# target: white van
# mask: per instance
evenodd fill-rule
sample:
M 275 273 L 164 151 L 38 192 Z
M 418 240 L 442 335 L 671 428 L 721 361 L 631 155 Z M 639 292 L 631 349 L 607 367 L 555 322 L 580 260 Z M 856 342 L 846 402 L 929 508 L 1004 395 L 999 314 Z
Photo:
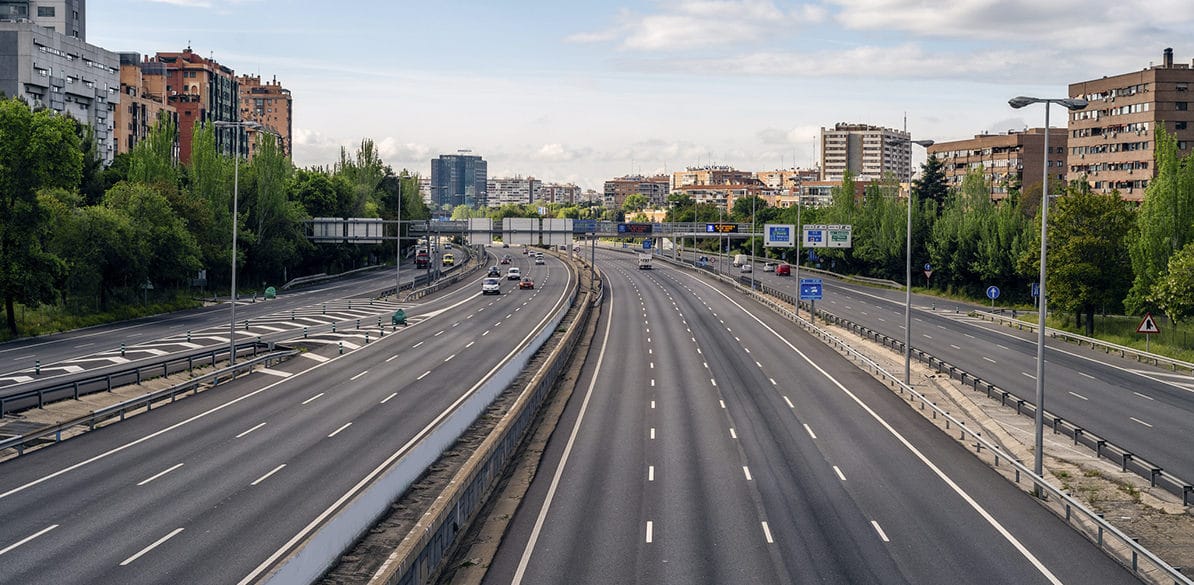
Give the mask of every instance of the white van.
M 512 267 L 508 269 L 506 278 L 509 280 L 520 280 L 521 276 L 520 268 L 516 267 Z
M 744 254 L 737 254 L 733 256 L 733 261 L 732 263 L 734 267 L 739 267 L 748 262 L 748 255 Z

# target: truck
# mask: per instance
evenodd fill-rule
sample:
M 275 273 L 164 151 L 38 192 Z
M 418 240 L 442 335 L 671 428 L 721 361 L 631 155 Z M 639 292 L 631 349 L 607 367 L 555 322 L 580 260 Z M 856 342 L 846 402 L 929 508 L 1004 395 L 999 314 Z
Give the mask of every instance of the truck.
M 416 268 L 419 269 L 424 269 L 429 267 L 430 263 L 430 257 L 427 251 L 423 250 L 419 250 L 416 254 L 415 258 Z
M 648 254 L 640 254 L 638 257 L 638 268 L 641 270 L 648 269 L 648 270 L 652 268 L 652 256 Z

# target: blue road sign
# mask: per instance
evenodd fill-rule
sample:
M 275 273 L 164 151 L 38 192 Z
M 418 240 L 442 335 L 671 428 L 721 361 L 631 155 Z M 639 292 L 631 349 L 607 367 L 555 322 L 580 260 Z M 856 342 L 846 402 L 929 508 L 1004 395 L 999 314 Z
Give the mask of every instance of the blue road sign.
M 642 246 L 644 250 L 648 250 L 652 249 L 653 244 L 653 240 L 647 239 L 643 241 Z
M 808 252 L 808 259 L 811 261 L 815 261 L 817 260 L 817 256 L 814 249 L 809 249 Z
M 573 233 L 595 233 L 597 228 L 597 221 L 593 219 L 575 219 L 573 222 Z
M 998 298 L 1000 294 L 1000 289 L 996 286 L 991 286 L 986 289 L 986 295 L 989 299 L 994 300 Z
M 1032 282 L 1031 285 L 1031 296 L 1035 298 L 1035 297 L 1039 297 L 1039 282 Z
M 823 283 L 822 279 L 816 278 L 806 279 L 802 278 L 800 281 L 800 300 L 822 300 Z
M 926 263 L 923 269 L 926 271 L 932 271 L 933 269 L 930 263 Z

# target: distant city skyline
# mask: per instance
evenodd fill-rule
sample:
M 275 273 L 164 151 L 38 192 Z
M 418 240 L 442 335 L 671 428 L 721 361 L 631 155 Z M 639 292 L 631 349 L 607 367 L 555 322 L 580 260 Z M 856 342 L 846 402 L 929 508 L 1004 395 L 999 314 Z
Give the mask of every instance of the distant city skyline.
M 805 2 L 758 0 L 678 0 L 565 3 L 531 0 L 491 3 L 471 0 L 451 3 L 355 2 L 348 11 L 307 0 L 91 0 L 87 9 L 87 41 L 113 51 L 179 51 L 188 46 L 244 74 L 275 77 L 294 94 L 294 161 L 302 166 L 331 164 L 342 145 L 352 150 L 364 138 L 373 138 L 387 164 L 429 176 L 431 159 L 467 148 L 489 161 L 489 176 L 529 176 L 601 190 L 605 178 L 675 171 L 691 165 L 726 164 L 750 171 L 813 165 L 819 128 L 846 122 L 907 129 L 914 139 L 953 140 L 1043 125 L 1039 111 L 1009 109 L 1007 99 L 1016 95 L 1064 96 L 1070 83 L 1142 69 L 1160 61 L 1163 48 L 1172 47 L 1178 64 L 1194 60 L 1193 13 L 1184 1 L 967 0 L 929 5 L 918 0 L 829 0 Z

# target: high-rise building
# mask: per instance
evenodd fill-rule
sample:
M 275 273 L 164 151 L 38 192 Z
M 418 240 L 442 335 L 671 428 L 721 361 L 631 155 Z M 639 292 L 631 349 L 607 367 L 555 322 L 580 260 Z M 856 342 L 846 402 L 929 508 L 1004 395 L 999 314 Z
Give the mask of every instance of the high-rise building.
M 6 96 L 22 98 L 35 107 L 40 106 L 68 115 L 92 127 L 103 160 L 109 163 L 114 154 L 113 133 L 113 114 L 119 99 L 119 58 L 117 54 L 89 44 L 79 38 L 63 35 L 33 22 L 0 21 L 0 93 Z M 18 4 L 12 2 L 0 4 L 0 11 Z
M 462 154 L 442 155 L 431 161 L 431 203 L 435 207 L 466 205 L 472 207 L 486 206 L 487 197 L 487 163 L 481 156 Z
M 631 175 L 604 181 L 603 205 L 608 208 L 616 209 L 621 207 L 626 197 L 637 192 L 646 196 L 654 206 L 663 205 L 670 190 L 670 178 L 666 175 L 645 176 L 639 175 Z
M 516 176 L 507 178 L 492 178 L 487 180 L 487 206 L 493 208 L 508 204 L 528 204 L 535 200 L 535 195 L 541 182 L 533 177 Z
M 31 22 L 46 30 L 85 41 L 85 0 L 0 0 L 0 21 Z
M 902 183 L 910 181 L 911 175 L 911 153 L 910 134 L 905 131 L 862 124 L 837 123 L 833 129 L 821 128 L 820 139 L 821 150 L 820 165 L 822 170 L 821 181 L 841 181 L 847 171 L 857 179 L 871 181 L 881 180 L 889 173 Z
M 292 157 L 292 98 L 290 90 L 283 88 L 275 77 L 272 81 L 267 81 L 263 86 L 260 76 L 243 75 L 238 78 L 240 97 L 240 116 L 242 120 L 249 120 L 262 123 L 262 130 L 248 129 L 249 151 L 250 159 L 254 153 L 259 133 L 276 136 L 284 154 L 288 158 Z
M 946 179 L 950 187 L 959 187 L 970 169 L 981 167 L 990 190 L 991 198 L 997 200 L 1006 198 L 1009 188 L 1018 185 L 1022 188 L 1040 185 L 1043 174 L 1041 164 L 1044 154 L 1045 128 L 1035 128 L 1023 131 L 1010 130 L 1005 134 L 982 134 L 970 139 L 936 143 L 928 148 L 928 154 L 941 160 Z M 1050 145 L 1049 164 L 1052 178 L 1057 179 L 1065 165 L 1066 157 L 1067 133 L 1064 129 L 1052 128 L 1049 132 Z
M 133 52 L 119 53 L 120 63 L 120 100 L 115 112 L 114 149 L 116 154 L 127 153 L 148 135 L 149 131 L 158 121 L 160 116 L 166 116 L 177 125 L 177 111 L 167 100 L 166 90 L 167 80 L 164 65 L 156 62 L 142 61 L 140 54 Z
M 233 70 L 211 59 L 200 56 L 189 47 L 181 52 L 159 52 L 149 61 L 162 64 L 166 70 L 168 103 L 176 108 L 179 121 L 180 158 L 185 164 L 190 161 L 193 132 L 196 124 L 205 124 L 216 121 L 231 122 L 239 121 L 239 97 L 238 82 Z M 248 155 L 248 142 L 243 128 L 236 127 L 222 128 L 216 127 L 215 134 L 217 151 L 229 156 L 235 152 L 244 157 Z
M 1086 180 L 1096 192 L 1108 193 L 1116 191 L 1126 200 L 1141 201 L 1148 183 L 1155 175 L 1154 157 L 1156 129 L 1162 127 L 1176 138 L 1181 155 L 1188 155 L 1194 143 L 1194 95 L 1190 92 L 1194 81 L 1194 68 L 1185 63 L 1174 63 L 1172 48 L 1163 51 L 1161 64 L 1133 72 L 1070 84 L 1068 96 L 1085 99 L 1089 102 L 1087 108 L 1069 113 L 1068 166 L 1058 170 L 1068 181 Z

